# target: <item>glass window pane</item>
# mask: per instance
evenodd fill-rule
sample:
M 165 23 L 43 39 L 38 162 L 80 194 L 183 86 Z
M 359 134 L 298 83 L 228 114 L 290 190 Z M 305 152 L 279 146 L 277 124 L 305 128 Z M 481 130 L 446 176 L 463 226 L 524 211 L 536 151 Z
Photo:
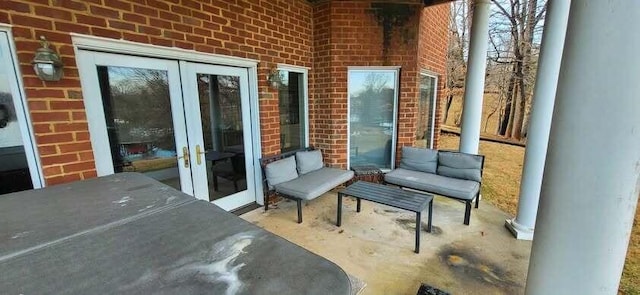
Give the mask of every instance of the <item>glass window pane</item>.
M 280 123 L 281 145 L 281 152 L 285 152 L 299 149 L 305 146 L 305 129 L 306 115 L 304 111 L 304 81 L 302 73 L 284 71 L 280 71 L 280 74 L 282 82 L 279 88 L 279 103 Z
M 382 169 L 392 169 L 393 140 L 395 132 L 395 120 L 394 115 L 396 88 L 396 71 L 349 71 L 349 120 L 350 132 L 349 136 L 350 142 L 349 153 L 351 166 L 364 165 L 374 165 Z
M 99 66 L 97 67 L 113 164 L 114 172 L 140 172 L 174 187 L 180 189 L 179 175 L 177 165 L 177 152 L 175 142 L 167 71 L 122 67 L 113 67 Z
M 8 52 L 0 51 L 0 87 L 0 194 L 32 189 L 33 185 L 23 144 L 22 131 L 18 122 L 18 115 L 15 110 L 14 99 L 10 86 L 10 79 L 15 79 L 15 75 L 13 67 L 9 66 L 13 62 Z M 0 42 L 6 42 L 6 35 L 0 33 Z
M 213 201 L 247 189 L 244 147 L 244 137 L 242 117 L 242 109 L 240 91 L 240 81 L 238 76 L 229 76 L 202 74 L 197 74 L 197 79 L 203 135 L 206 153 L 205 157 L 207 168 L 207 175 L 209 190 L 209 200 Z
M 430 148 L 432 144 L 431 140 L 433 132 L 433 116 L 434 114 L 433 109 L 435 106 L 435 84 L 436 80 L 435 77 L 422 74 L 420 76 L 420 93 L 418 105 L 418 124 L 416 132 L 416 147 Z

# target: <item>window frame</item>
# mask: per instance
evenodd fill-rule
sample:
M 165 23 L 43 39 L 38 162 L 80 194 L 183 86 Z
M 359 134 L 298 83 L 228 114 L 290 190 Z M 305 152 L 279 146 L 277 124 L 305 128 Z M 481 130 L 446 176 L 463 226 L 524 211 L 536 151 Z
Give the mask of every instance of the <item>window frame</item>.
M 351 131 L 350 133 L 351 125 L 350 121 L 351 115 L 351 97 L 349 89 L 350 81 L 350 74 L 353 72 L 394 72 L 395 76 L 394 87 L 394 98 L 392 132 L 391 160 L 390 169 L 380 169 L 384 172 L 388 172 L 395 169 L 397 140 L 398 122 L 399 95 L 401 68 L 400 66 L 349 66 L 347 69 L 347 141 L 347 169 L 351 169 L 351 163 L 350 159 L 351 153 Z
M 433 95 L 430 102 L 433 107 L 431 113 L 431 125 L 429 147 L 432 150 L 434 146 L 435 133 L 436 113 L 437 107 L 438 85 L 438 74 L 427 70 L 422 69 L 419 74 L 421 76 L 426 76 L 434 79 L 434 88 Z M 421 79 L 420 78 L 419 83 L 418 90 L 421 91 L 420 83 Z
M 308 92 L 308 74 L 309 68 L 305 67 L 285 64 L 277 64 L 277 71 L 285 71 L 298 73 L 303 75 L 303 94 L 304 126 L 304 148 L 309 147 L 309 108 L 308 103 L 309 99 Z M 279 97 L 278 102 L 279 104 Z

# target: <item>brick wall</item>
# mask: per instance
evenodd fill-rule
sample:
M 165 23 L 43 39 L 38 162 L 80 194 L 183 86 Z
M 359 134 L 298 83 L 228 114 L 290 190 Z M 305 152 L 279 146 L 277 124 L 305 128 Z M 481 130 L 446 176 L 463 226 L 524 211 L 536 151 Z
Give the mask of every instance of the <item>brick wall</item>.
M 418 78 L 419 68 L 425 68 L 440 74 L 440 89 L 443 85 L 448 17 L 448 4 L 417 10 L 401 32 L 394 28 L 387 56 L 383 56 L 382 28 L 371 11 L 371 0 L 319 1 L 312 5 L 306 0 L 237 0 L 231 1 L 149 0 L 145 2 L 129 0 L 3 0 L 0 21 L 12 25 L 29 108 L 46 181 L 48 185 L 93 177 L 96 173 L 81 89 L 70 32 L 102 37 L 260 60 L 258 68 L 261 140 L 264 156 L 280 152 L 278 92 L 267 85 L 266 76 L 277 63 L 309 67 L 309 92 L 310 144 L 321 148 L 329 165 L 345 168 L 347 160 L 347 66 L 401 66 L 398 129 L 398 147 L 413 144 L 417 121 Z M 34 75 L 30 62 L 38 45 L 37 38 L 43 34 L 60 54 L 65 65 L 65 78 L 58 82 L 43 82 Z
M 419 39 L 430 37 L 431 32 L 422 30 L 420 25 L 427 22 L 422 20 L 430 12 L 425 12 L 417 6 L 415 14 L 409 19 L 404 28 L 394 28 L 387 56 L 383 56 L 383 38 L 382 29 L 371 10 L 371 1 L 341 1 L 321 3 L 314 8 L 314 74 L 316 81 L 316 91 L 311 99 L 317 111 L 311 123 L 315 131 L 312 137 L 312 144 L 322 149 L 329 165 L 345 168 L 347 161 L 347 120 L 347 67 L 352 66 L 401 66 L 398 113 L 397 142 L 398 151 L 404 145 L 411 145 L 415 142 L 417 102 L 419 93 L 418 83 Z M 445 53 L 428 56 L 432 50 L 440 50 L 439 46 L 432 49 L 420 50 L 424 59 L 432 61 L 436 64 L 445 63 L 437 60 Z M 444 75 L 444 67 L 432 69 Z M 446 33 L 447 23 L 435 25 L 444 28 Z M 424 11 L 433 10 L 429 8 Z
M 29 108 L 46 181 L 48 185 L 93 177 L 96 173 L 74 52 L 69 32 L 144 43 L 254 59 L 259 60 L 259 89 L 262 144 L 265 155 L 275 153 L 280 150 L 277 99 L 277 93 L 266 85 L 266 76 L 270 69 L 279 63 L 311 67 L 312 7 L 306 0 L 203 1 L 183 0 L 154 0 L 140 1 L 118 0 L 42 0 L 20 1 L 3 0 L 0 21 L 12 25 Z M 35 76 L 30 63 L 39 44 L 37 38 L 43 34 L 60 54 L 65 65 L 65 76 L 60 82 L 43 82 Z
M 437 100 L 436 109 L 434 147 L 438 147 L 441 122 L 442 120 L 442 112 L 441 107 L 444 103 L 445 96 L 444 94 L 446 79 L 446 58 L 448 41 L 450 4 L 442 4 L 423 9 L 420 21 L 420 36 L 418 56 L 419 64 L 420 69 L 424 69 L 438 74 Z

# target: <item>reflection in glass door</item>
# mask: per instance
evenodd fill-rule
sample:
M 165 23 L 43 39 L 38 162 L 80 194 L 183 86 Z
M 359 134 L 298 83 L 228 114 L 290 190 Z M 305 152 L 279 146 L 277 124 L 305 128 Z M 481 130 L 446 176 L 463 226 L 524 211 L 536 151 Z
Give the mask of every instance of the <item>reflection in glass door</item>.
M 23 106 L 13 59 L 9 45 L 9 39 L 7 33 L 0 31 L 0 155 L 0 194 L 15 192 L 30 189 L 41 186 L 39 173 L 35 163 L 35 154 L 31 142 L 31 134 L 29 130 Z
M 211 201 L 227 210 L 232 210 L 249 203 L 255 200 L 253 180 L 252 146 L 248 91 L 248 75 L 246 69 L 182 62 L 181 65 L 186 77 L 184 95 L 187 124 L 192 152 L 192 166 L 195 197 Z
M 89 121 L 92 141 L 96 155 L 96 165 L 99 175 L 126 172 L 139 172 L 192 195 L 190 164 L 183 113 L 179 71 L 177 63 L 172 61 L 80 51 L 79 57 L 81 74 L 88 116 L 95 119 Z

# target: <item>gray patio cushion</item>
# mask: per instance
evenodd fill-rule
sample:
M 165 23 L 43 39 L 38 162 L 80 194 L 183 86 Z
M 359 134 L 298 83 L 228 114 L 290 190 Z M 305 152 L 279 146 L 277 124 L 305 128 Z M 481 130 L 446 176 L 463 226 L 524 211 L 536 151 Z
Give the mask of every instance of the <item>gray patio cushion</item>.
M 351 179 L 354 175 L 353 171 L 350 171 L 333 168 L 323 167 L 323 168 L 304 174 L 293 180 L 275 185 L 276 192 L 278 192 L 290 196 L 307 200 L 313 199 L 327 192 L 333 188 Z
M 285 182 L 289 181 L 298 177 L 298 174 L 296 168 L 296 162 L 294 157 L 287 157 L 287 158 L 275 161 L 266 165 L 265 170 L 265 174 L 269 188 L 269 189 L 273 189 L 275 185 Z
M 440 175 L 480 182 L 481 180 L 482 157 L 477 155 L 466 154 L 454 152 L 447 152 L 441 151 L 438 155 L 438 163 L 437 174 Z
M 299 174 L 305 174 L 319 169 L 324 166 L 323 161 L 322 155 L 320 150 L 315 150 L 311 151 L 296 152 L 295 156 L 297 165 L 297 169 Z
M 401 168 L 398 168 L 385 175 L 385 181 L 389 183 L 399 185 L 399 186 L 412 188 L 432 193 L 456 198 L 466 200 L 470 200 L 474 199 L 479 190 L 480 184 L 474 181 L 447 177 L 434 174 L 409 170 Z
M 431 173 L 436 173 L 438 157 L 438 151 L 436 150 L 420 148 L 408 147 L 402 147 L 402 156 L 400 164 L 400 167 L 406 169 Z

